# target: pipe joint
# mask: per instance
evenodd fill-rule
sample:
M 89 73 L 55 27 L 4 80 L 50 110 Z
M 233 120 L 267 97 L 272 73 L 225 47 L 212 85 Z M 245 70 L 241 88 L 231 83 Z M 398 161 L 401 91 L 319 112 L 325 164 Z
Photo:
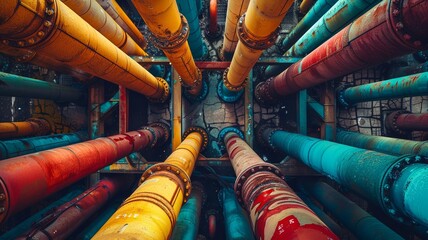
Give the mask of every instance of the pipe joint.
M 201 152 L 204 151 L 208 144 L 209 137 L 207 132 L 203 128 L 199 127 L 189 127 L 184 133 L 182 138 L 184 141 L 189 134 L 193 132 L 197 132 L 200 133 L 203 139 L 201 148 Z
M 273 89 L 274 87 L 273 77 L 272 77 L 267 80 L 258 84 L 257 85 L 255 89 L 255 97 L 257 102 L 262 106 L 273 105 L 277 102 L 278 97 L 279 97 Z
M 224 151 L 227 152 L 225 144 L 226 140 L 225 138 L 227 134 L 232 133 L 234 133 L 238 135 L 239 137 L 240 138 L 244 140 L 244 135 L 241 130 L 237 127 L 225 127 L 219 132 L 218 139 L 218 143 L 222 152 Z
M 34 129 L 35 133 L 35 135 L 39 136 L 49 134 L 51 131 L 51 127 L 48 121 L 44 119 L 38 118 L 31 118 L 26 120 L 27 122 L 34 123 L 37 125 L 37 129 Z
M 196 84 L 192 87 L 188 88 L 185 89 L 188 91 L 184 91 L 183 96 L 191 102 L 201 102 L 207 97 L 209 90 L 209 86 L 207 82 L 202 80 L 201 79 L 202 86 L 200 91 L 199 94 L 195 95 L 193 95 L 189 92 L 193 89 L 191 88 L 195 88 L 197 87 L 194 87 L 199 85 L 199 82 L 195 83 Z M 187 86 L 186 85 L 180 78 L 180 81 L 183 86 Z M 199 72 L 199 69 L 198 70 Z
M 158 88 L 161 89 L 162 89 L 162 95 L 159 97 L 147 97 L 148 100 L 154 103 L 163 103 L 167 101 L 169 99 L 170 95 L 170 90 L 168 82 L 162 78 L 158 77 L 155 78 L 159 81 L 159 83 L 163 85 L 163 87 Z
M 346 109 L 348 109 L 354 106 L 354 104 L 352 104 L 348 103 L 345 99 L 345 90 L 347 89 L 340 89 L 337 93 L 337 99 L 340 105 L 344 107 Z
M 402 114 L 407 114 L 411 113 L 411 112 L 404 110 L 399 110 L 391 113 L 386 117 L 385 122 L 385 128 L 391 133 L 395 135 L 404 136 L 408 134 L 408 132 L 403 130 L 402 129 L 398 127 L 397 122 L 398 117 Z
M 243 82 L 240 86 L 233 86 L 229 81 L 227 76 L 230 69 L 229 67 L 227 68 L 226 68 L 223 74 L 223 83 L 227 88 L 228 89 L 232 91 L 236 91 L 236 92 L 240 91 L 245 88 L 248 82 L 248 77 L 245 78 Z
M 173 35 L 171 36 L 163 37 L 157 36 L 152 33 L 149 30 L 149 40 L 157 47 L 163 50 L 175 49 L 186 43 L 187 40 L 190 33 L 189 29 L 189 25 L 186 18 L 185 19 L 184 15 L 180 14 L 181 22 L 181 26 L 179 30 Z
M 0 180 L 0 223 L 4 222 L 5 219 L 8 218 L 9 212 L 10 200 L 6 185 L 5 187 L 5 184 L 1 178 Z
M 143 127 L 142 129 L 150 131 L 153 137 L 153 139 L 151 143 L 150 144 L 151 148 L 159 147 L 164 145 L 169 138 L 170 136 L 170 128 L 166 123 L 160 122 L 150 123 L 148 127 Z M 159 139 L 154 128 L 158 128 L 161 129 L 162 133 L 160 136 L 163 138 Z
M 264 50 L 274 45 L 276 40 L 278 37 L 280 29 L 280 27 L 278 27 L 269 35 L 264 38 L 261 39 L 250 32 L 248 30 L 246 27 L 245 22 L 246 13 L 244 13 L 240 18 L 238 22 L 237 32 L 238 34 L 239 40 L 246 46 L 251 49 L 260 50 Z
M 267 123 L 262 124 L 258 125 L 255 131 L 256 138 L 257 140 L 264 148 L 276 150 L 276 149 L 271 140 L 272 135 L 277 131 L 282 129 L 278 128 L 277 128 L 271 124 Z

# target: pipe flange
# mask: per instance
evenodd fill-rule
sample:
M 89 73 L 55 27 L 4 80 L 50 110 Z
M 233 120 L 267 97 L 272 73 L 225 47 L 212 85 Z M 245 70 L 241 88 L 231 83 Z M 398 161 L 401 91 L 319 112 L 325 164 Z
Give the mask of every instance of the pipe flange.
M 244 91 L 244 90 L 237 91 L 237 92 L 228 90 L 230 91 L 225 92 L 225 87 L 223 82 L 221 81 L 219 81 L 217 85 L 217 91 L 216 91 L 219 98 L 223 101 L 227 103 L 233 103 L 239 100 L 242 95 L 243 95 Z
M 274 132 L 275 132 L 279 130 L 283 130 L 280 128 L 278 128 L 271 124 L 267 123 L 263 124 L 259 124 L 256 129 L 255 132 L 256 138 L 259 143 L 265 148 L 269 149 L 276 150 L 276 149 L 272 143 L 271 138 Z M 263 134 L 267 129 L 271 129 L 271 131 L 269 133 L 268 139 L 265 140 L 263 136 Z
M 394 219 L 402 223 L 410 223 L 415 222 L 411 218 L 403 214 L 394 204 L 392 200 L 392 187 L 394 183 L 400 176 L 402 170 L 412 164 L 419 163 L 428 163 L 428 158 L 419 156 L 409 155 L 405 155 L 398 158 L 396 162 L 390 166 L 382 180 L 381 199 L 381 205 L 385 212 L 389 215 Z
M 192 184 L 192 191 L 193 191 L 197 190 L 201 192 L 202 201 L 201 206 L 202 206 L 206 203 L 207 199 L 207 195 L 204 190 L 203 184 L 201 182 L 195 181 Z
M 401 136 L 404 136 L 408 134 L 408 132 L 406 131 L 401 130 L 397 125 L 397 121 L 398 117 L 402 114 L 406 114 L 411 113 L 411 112 L 404 110 L 399 110 L 391 113 L 386 117 L 385 122 L 385 128 L 390 131 L 394 134 Z
M 267 106 L 276 104 L 277 100 L 277 97 L 272 95 L 270 89 L 272 88 L 271 85 L 273 85 L 273 77 L 272 77 L 267 80 L 263 82 L 258 83 L 255 88 L 254 95 L 257 102 L 262 106 Z
M 185 98 L 191 102 L 201 102 L 208 96 L 209 90 L 209 86 L 207 82 L 206 81 L 202 81 L 202 86 L 199 94 L 197 95 L 193 95 L 188 92 L 189 91 L 184 91 L 184 93 L 183 94 Z
M 144 130 L 150 131 L 149 132 L 152 134 L 153 138 L 150 144 L 150 147 L 153 148 L 155 147 L 158 141 L 158 138 L 156 132 L 152 127 L 148 126 L 141 128 Z
M 3 180 L 0 179 L 0 223 L 2 223 L 8 218 L 9 212 L 9 204 L 10 206 L 8 191 L 7 193 L 7 188 L 3 181 Z
M 340 105 L 344 107 L 346 109 L 348 109 L 354 105 L 351 105 L 345 100 L 344 95 L 345 89 L 344 89 L 337 91 L 337 99 Z
M 163 50 L 167 50 L 177 48 L 186 43 L 187 40 L 190 32 L 189 30 L 189 26 L 186 18 L 181 14 L 180 13 L 181 23 L 181 27 L 177 32 L 177 33 L 172 36 L 167 37 L 165 38 L 156 36 L 148 30 L 148 37 L 152 44 L 158 48 Z
M 403 20 L 403 8 L 404 0 L 393 0 L 388 2 L 388 12 L 389 12 L 387 21 L 390 23 L 390 27 L 395 31 L 397 35 L 403 42 L 403 43 L 416 50 L 418 49 L 422 50 L 426 48 L 428 44 L 426 40 L 417 39 L 408 32 Z
M 28 36 L 24 38 L 17 40 L 13 39 L 5 39 L 2 37 L 9 37 L 5 35 L 0 36 L 1 42 L 5 45 L 12 47 L 19 48 L 27 48 L 32 47 L 44 41 L 49 36 L 52 31 L 54 27 L 54 23 L 56 20 L 57 14 L 57 8 L 55 0 L 46 0 L 46 5 L 43 17 L 43 24 L 40 25 L 37 30 Z
M 179 77 L 179 81 L 181 85 L 186 89 L 184 90 L 190 90 L 199 86 L 200 83 L 201 85 L 202 79 L 202 73 L 198 67 L 197 70 L 197 78 L 194 79 L 192 85 L 185 83 L 181 77 L 180 75 Z
M 280 29 L 280 27 L 278 27 L 269 35 L 263 39 L 258 39 L 260 38 L 256 36 L 249 32 L 245 24 L 245 19 L 246 13 L 244 13 L 240 18 L 238 22 L 238 24 L 237 33 L 240 41 L 246 46 L 252 49 L 259 50 L 264 50 L 274 45 L 276 40 L 278 37 Z
M 32 51 L 26 51 L 28 52 L 23 55 L 19 56 L 15 58 L 17 62 L 29 62 L 34 59 L 35 55 L 36 57 L 36 52 Z
M 156 103 L 164 103 L 169 99 L 170 95 L 170 90 L 168 82 L 162 78 L 158 77 L 155 78 L 163 85 L 163 88 L 164 90 L 162 96 L 158 98 L 149 97 L 145 97 L 151 102 Z
M 176 183 L 179 185 L 183 192 L 184 196 L 184 202 L 187 202 L 188 197 L 189 198 L 192 186 L 191 185 L 191 180 L 187 173 L 180 168 L 172 164 L 166 163 L 158 163 L 147 169 L 143 174 L 140 180 L 139 185 L 141 184 L 151 176 L 155 174 L 156 175 L 162 175 L 162 172 L 167 172 L 172 173 L 180 179 L 180 182 Z M 170 179 L 174 180 L 174 177 Z
M 224 143 L 224 139 L 227 134 L 232 132 L 237 134 L 239 137 L 240 138 L 244 140 L 244 135 L 242 131 L 237 127 L 225 127 L 219 132 L 218 139 L 218 144 L 221 152 L 227 152 L 227 151 L 226 147 Z
M 223 83 L 229 90 L 234 91 L 239 91 L 245 88 L 248 82 L 248 77 L 245 78 L 243 83 L 239 86 L 234 86 L 229 83 L 227 75 L 229 70 L 229 66 L 228 68 L 226 68 L 223 74 Z
M 30 122 L 36 123 L 39 127 L 39 129 L 36 134 L 36 135 L 40 136 L 42 135 L 49 134 L 51 132 L 51 128 L 50 124 L 47 120 L 39 118 L 30 118 L 25 121 Z
M 159 146 L 165 144 L 166 142 L 170 137 L 170 127 L 167 123 L 161 122 L 156 122 L 149 124 L 148 128 L 149 127 L 151 128 L 153 127 L 157 127 L 161 128 L 164 133 L 164 137 L 159 144 Z M 154 147 L 153 145 L 152 147 Z
M 212 41 L 217 40 L 222 36 L 223 29 L 222 28 L 219 24 L 217 24 L 217 28 L 215 32 L 210 32 L 209 25 L 207 25 L 204 32 L 207 39 Z
M 208 144 L 209 137 L 207 132 L 203 128 L 199 127 L 189 127 L 184 133 L 182 139 L 184 140 L 189 134 L 193 132 L 197 132 L 201 134 L 203 138 L 201 149 L 201 152 L 205 150 Z
M 241 173 L 236 179 L 234 186 L 235 193 L 239 202 L 240 202 L 241 206 L 245 209 L 245 202 L 243 202 L 242 193 L 242 188 L 244 185 L 246 180 L 252 175 L 258 172 L 269 172 L 273 173 L 280 178 L 284 180 L 285 180 L 285 177 L 281 172 L 279 168 L 271 164 L 262 162 L 264 163 L 259 163 L 252 166 L 241 172 Z

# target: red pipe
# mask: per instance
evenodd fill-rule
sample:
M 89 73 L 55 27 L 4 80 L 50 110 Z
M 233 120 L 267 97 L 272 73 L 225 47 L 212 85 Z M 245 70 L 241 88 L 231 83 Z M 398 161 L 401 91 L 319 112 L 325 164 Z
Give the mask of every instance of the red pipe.
M 96 184 L 72 200 L 64 204 L 57 208 L 51 213 L 35 224 L 28 233 L 17 239 L 37 239 L 41 240 L 58 239 L 66 239 L 92 215 L 101 208 L 119 191 L 126 186 L 127 182 L 125 178 L 115 178 L 113 179 L 105 179 L 101 180 Z
M 250 215 L 253 229 L 255 233 L 256 239 L 330 239 L 339 239 L 303 202 L 286 183 L 278 168 L 271 164 L 264 162 L 235 132 L 230 132 L 225 135 L 224 140 L 232 165 L 237 176 L 237 180 L 235 183 L 235 191 L 239 201 L 243 204 Z
M 273 102 L 281 97 L 294 93 L 300 90 L 309 88 L 360 69 L 382 63 L 389 59 L 411 53 L 418 50 L 428 49 L 428 32 L 423 26 L 428 26 L 428 0 L 384 0 L 327 41 L 301 60 L 294 64 L 277 76 L 259 84 L 256 88 L 256 99 L 262 102 Z
M 210 0 L 209 17 L 209 33 L 213 35 L 214 35 L 218 32 L 217 17 L 217 0 Z
M 162 145 L 168 136 L 167 127 L 162 124 L 154 124 L 141 130 L 100 138 L 85 142 L 26 155 L 8 159 L 0 162 L 0 223 L 15 213 L 33 204 L 47 196 L 59 190 L 104 167 L 109 165 L 133 152 L 143 149 L 149 146 Z
M 389 114 L 386 118 L 385 125 L 386 123 L 386 129 L 396 134 L 401 135 L 405 135 L 411 131 L 428 131 L 428 113 L 418 114 L 413 114 L 407 111 L 396 111 Z
M 209 233 L 210 239 L 215 239 L 216 231 L 216 216 L 214 214 L 210 214 L 212 215 L 209 215 L 208 221 Z

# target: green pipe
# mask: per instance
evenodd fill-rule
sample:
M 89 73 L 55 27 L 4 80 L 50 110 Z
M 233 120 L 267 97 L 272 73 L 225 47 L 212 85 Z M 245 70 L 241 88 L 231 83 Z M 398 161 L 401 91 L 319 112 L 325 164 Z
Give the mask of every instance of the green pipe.
M 7 73 L 0 72 L 0 96 L 5 96 L 24 97 L 40 99 L 48 99 L 61 102 L 71 102 L 81 100 L 83 96 L 83 91 L 78 89 L 44 81 L 26 77 L 19 76 Z
M 226 240 L 250 240 L 254 239 L 253 233 L 247 214 L 244 209 L 242 209 L 236 197 L 234 190 L 230 188 L 223 188 L 219 193 L 219 199 L 223 206 L 223 213 L 225 230 Z
M 340 143 L 360 148 L 368 149 L 393 155 L 399 155 L 410 154 L 419 155 L 424 157 L 428 157 L 428 141 L 416 141 L 393 138 L 381 136 L 364 135 L 356 132 L 348 131 L 338 128 L 336 136 L 336 141 Z
M 421 73 L 392 79 L 373 83 L 365 84 L 353 87 L 348 88 L 339 92 L 338 97 L 339 103 L 345 107 L 349 107 L 357 103 L 362 102 L 384 100 L 392 98 L 400 98 L 418 96 L 425 96 L 428 92 L 428 72 Z
M 302 36 L 285 54 L 288 56 L 304 56 L 309 53 L 350 23 L 355 19 L 363 14 L 381 1 L 379 0 L 340 0 L 332 7 Z
M 358 206 L 358 205 L 348 199 L 327 184 L 322 182 L 305 182 L 301 184 L 302 188 L 317 200 L 338 220 L 359 239 L 395 240 L 404 239 L 377 219 Z

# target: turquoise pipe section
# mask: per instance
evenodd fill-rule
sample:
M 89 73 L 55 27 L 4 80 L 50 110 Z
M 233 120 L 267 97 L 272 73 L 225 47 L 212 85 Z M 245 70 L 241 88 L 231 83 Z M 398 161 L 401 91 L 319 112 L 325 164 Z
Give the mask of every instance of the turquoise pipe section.
M 83 91 L 75 88 L 63 86 L 58 84 L 48 82 L 36 79 L 9 74 L 9 73 L 0 72 L 0 96 L 7 96 L 24 97 L 40 99 L 48 99 L 56 101 L 65 102 L 71 102 L 80 100 L 83 96 Z
M 226 240 L 253 240 L 254 238 L 253 232 L 248 218 L 246 213 L 244 209 L 242 209 L 236 197 L 234 190 L 230 188 L 223 188 L 219 193 L 219 198 L 223 206 L 223 213 L 225 230 Z
M 353 202 L 349 200 L 326 183 L 318 182 L 305 182 L 300 186 L 317 200 L 339 221 L 359 239 L 395 240 L 401 240 L 404 239 L 377 219 L 368 213 Z
M 421 157 L 404 156 L 400 157 L 385 154 L 309 137 L 302 135 L 277 130 L 270 134 L 270 139 L 266 139 L 275 147 L 298 159 L 315 170 L 333 179 L 339 183 L 363 196 L 372 202 L 381 206 L 385 212 L 391 216 L 399 222 L 408 221 L 408 218 L 428 227 L 428 193 L 428 179 L 423 174 L 427 175 L 427 164 L 416 164 L 421 161 Z M 419 188 L 405 189 L 399 189 L 404 184 L 394 184 L 402 181 L 414 181 L 418 184 Z M 392 197 L 391 194 L 397 191 L 402 191 L 406 193 L 400 198 L 403 202 L 398 201 L 398 197 Z M 409 173 L 408 177 L 403 173 Z
M 360 148 L 368 149 L 389 154 L 396 155 L 413 154 L 428 157 L 428 141 L 414 141 L 394 138 L 379 136 L 374 136 L 361 134 L 356 132 L 348 131 L 338 128 L 336 136 L 336 141 L 340 143 Z
M 197 4 L 195 0 L 177 0 L 178 7 L 180 12 L 185 16 L 188 22 L 190 30 L 189 36 L 187 40 L 190 46 L 192 54 L 195 59 L 200 59 L 204 57 L 207 51 L 205 46 L 203 42 L 199 21 L 198 15 Z
M 380 0 L 339 0 L 334 6 L 329 9 L 327 13 L 320 19 L 284 54 L 288 56 L 304 56 L 309 53 L 331 37 L 358 17 L 380 2 Z
M 0 141 L 0 160 L 14 157 L 37 152 L 59 147 L 73 144 L 81 142 L 86 140 L 89 138 L 85 132 L 76 132 L 78 133 L 64 134 L 59 134 L 47 136 L 36 137 L 4 141 Z
M 342 105 L 348 107 L 360 102 L 375 101 L 380 100 L 384 100 L 392 98 L 399 98 L 417 96 L 425 96 L 428 92 L 428 72 L 421 73 L 392 79 L 378 82 L 351 87 L 344 90 L 340 91 L 338 95 L 339 101 Z

